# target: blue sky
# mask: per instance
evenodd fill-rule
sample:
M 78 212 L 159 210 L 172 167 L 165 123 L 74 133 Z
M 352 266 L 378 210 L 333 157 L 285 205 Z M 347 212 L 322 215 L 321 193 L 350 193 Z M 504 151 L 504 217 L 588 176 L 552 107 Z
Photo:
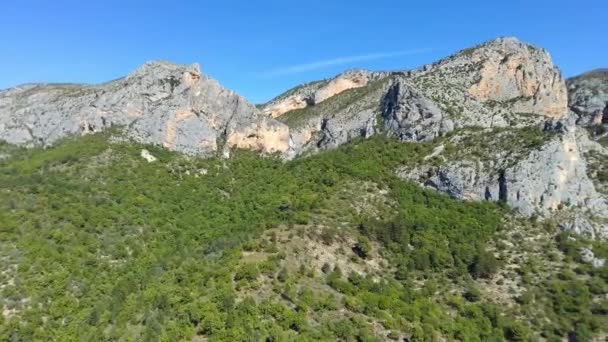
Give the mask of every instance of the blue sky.
M 548 49 L 566 77 L 599 67 L 608 67 L 608 27 L 606 23 L 608 1 L 602 0 L 505 0 L 501 1 L 429 0 L 424 1 L 388 0 L 360 1 L 355 0 L 259 1 L 160 1 L 4 0 L 0 6 L 0 89 L 28 82 L 74 82 L 97 83 L 123 76 L 148 60 L 165 60 L 187 64 L 198 62 L 204 72 L 254 102 L 262 102 L 299 83 L 329 77 L 351 67 L 383 70 L 412 68 L 448 55 L 456 51 L 499 36 L 513 36 Z

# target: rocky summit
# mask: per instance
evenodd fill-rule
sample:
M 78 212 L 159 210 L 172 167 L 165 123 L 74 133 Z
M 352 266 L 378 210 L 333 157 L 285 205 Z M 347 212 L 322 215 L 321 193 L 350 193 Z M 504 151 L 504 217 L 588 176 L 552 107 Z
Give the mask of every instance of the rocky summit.
M 198 65 L 180 66 L 165 62 L 152 62 L 146 64 L 126 77 L 118 80 L 95 86 L 68 84 L 45 84 L 25 85 L 0 92 L 0 139 L 12 144 L 35 145 L 49 145 L 69 135 L 98 132 L 113 127 L 123 127 L 127 135 L 137 141 L 159 145 L 172 150 L 194 155 L 207 156 L 218 151 L 223 152 L 229 147 L 246 148 L 266 153 L 285 152 L 288 147 L 288 127 L 274 120 L 264 116 L 243 98 L 231 91 L 224 89 L 214 80 L 202 74 Z
M 295 154 L 336 146 L 360 137 L 368 137 L 376 133 L 387 134 L 404 141 L 428 141 L 457 129 L 469 127 L 519 127 L 539 123 L 548 119 L 557 120 L 568 113 L 568 107 L 565 82 L 546 51 L 521 42 L 513 38 L 500 38 L 460 52 L 436 63 L 414 70 L 381 73 L 357 70 L 347 72 L 328 81 L 313 82 L 291 90 L 264 105 L 262 111 L 289 125 L 293 143 L 292 148 Z

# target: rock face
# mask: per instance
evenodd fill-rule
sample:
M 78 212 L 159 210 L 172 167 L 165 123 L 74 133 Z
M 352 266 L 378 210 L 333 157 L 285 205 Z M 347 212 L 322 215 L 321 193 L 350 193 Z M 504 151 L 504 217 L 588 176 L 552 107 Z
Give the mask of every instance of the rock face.
M 300 109 L 319 104 L 324 101 L 347 90 L 366 86 L 373 81 L 383 77 L 387 73 L 373 72 L 362 70 L 350 70 L 328 81 L 320 81 L 307 84 L 297 87 L 278 97 L 265 105 L 263 112 L 267 115 L 276 118 L 292 110 Z
M 382 114 L 386 130 L 390 134 L 395 136 L 403 141 L 429 141 L 445 133 L 452 131 L 454 127 L 452 119 L 432 101 L 428 99 L 421 94 L 405 80 L 397 77 L 392 83 L 387 92 L 382 102 Z
M 605 225 L 605 221 L 608 217 L 608 202 L 604 196 L 596 191 L 594 184 L 589 177 L 585 155 L 588 151 L 590 142 L 587 138 L 587 132 L 578 128 L 572 122 L 563 125 L 555 132 L 535 133 L 544 135 L 543 142 L 532 147 L 518 146 L 511 150 L 505 145 L 514 140 L 522 140 L 533 131 L 510 130 L 500 133 L 496 131 L 482 131 L 474 133 L 462 133 L 445 142 L 448 146 L 441 145 L 441 150 L 433 155 L 434 161 L 428 158 L 427 162 L 412 168 L 403 168 L 397 172 L 402 178 L 414 181 L 463 200 L 484 200 L 504 202 L 525 216 L 549 217 L 559 211 L 568 211 L 572 213 L 564 221 L 563 227 L 594 237 L 608 237 L 608 229 Z M 464 137 L 470 134 L 474 135 L 470 140 L 476 141 L 482 146 L 468 146 Z M 480 135 L 495 135 L 484 141 L 479 139 Z M 585 217 L 596 217 L 598 221 L 591 223 Z M 475 153 L 467 153 L 467 149 L 473 149 Z M 454 151 L 450 155 L 443 150 Z M 437 159 L 441 161 L 437 167 Z
M 450 107 L 452 113 L 459 117 L 457 126 L 475 125 L 485 127 L 512 126 L 511 121 L 520 121 L 516 116 L 523 114 L 536 115 L 541 119 L 545 117 L 556 119 L 567 113 L 567 97 L 565 83 L 558 68 L 554 66 L 548 53 L 544 50 L 521 42 L 514 38 L 500 38 L 472 48 L 466 49 L 452 56 L 413 72 L 412 77 L 417 85 L 425 91 L 429 97 Z
M 127 127 L 127 135 L 138 141 L 161 145 L 168 149 L 194 155 L 208 155 L 224 147 L 220 143 L 224 139 L 229 147 L 249 148 L 263 152 L 286 152 L 289 146 L 288 127 L 260 114 L 256 108 L 241 97 L 230 91 L 223 89 L 216 81 L 201 74 L 198 66 L 180 66 L 163 62 L 148 63 L 125 78 L 98 86 L 72 85 L 28 85 L 7 90 L 0 93 L 0 139 L 15 144 L 33 145 L 37 144 L 48 145 L 70 134 L 83 134 L 101 131 L 113 126 Z
M 578 115 L 578 124 L 585 126 L 590 126 L 604 124 L 608 123 L 608 69 L 598 69 L 567 80 L 569 103 L 570 109 Z
M 544 50 L 523 43 L 513 38 L 504 38 L 490 42 L 485 48 L 477 49 L 470 56 L 471 61 L 479 66 L 478 81 L 468 89 L 469 94 L 480 101 L 512 102 L 511 109 L 516 112 L 533 113 L 538 113 L 554 118 L 558 118 L 567 112 L 567 95 L 564 81 L 558 69 L 554 66 L 548 53 Z
M 593 184 L 587 176 L 586 164 L 581 162 L 583 152 L 578 145 L 576 133 L 573 129 L 556 137 L 537 150 L 533 150 L 527 157 L 505 171 L 499 186 L 499 191 L 506 201 L 510 205 L 526 215 L 532 215 L 538 210 L 543 216 L 558 209 L 561 205 L 590 207 L 598 195 L 595 191 Z
M 429 141 L 454 130 L 473 127 L 522 127 L 539 124 L 548 119 L 557 119 L 568 112 L 565 82 L 546 51 L 523 43 L 513 38 L 501 38 L 463 51 L 431 65 L 427 65 L 420 69 L 405 72 L 377 73 L 361 71 L 350 71 L 331 80 L 312 83 L 291 90 L 265 105 L 263 112 L 282 121 L 290 127 L 292 139 L 291 156 L 310 151 L 334 147 L 354 139 L 380 133 L 394 136 L 403 141 Z

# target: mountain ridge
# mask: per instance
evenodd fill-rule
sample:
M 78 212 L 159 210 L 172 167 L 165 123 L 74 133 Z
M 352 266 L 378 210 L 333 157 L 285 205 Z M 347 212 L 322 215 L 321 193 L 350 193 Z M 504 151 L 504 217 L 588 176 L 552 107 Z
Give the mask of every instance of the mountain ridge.
M 120 126 L 129 138 L 191 155 L 206 157 L 216 155 L 228 157 L 233 149 L 247 149 L 288 159 L 337 147 L 343 144 L 377 135 L 385 135 L 402 141 L 427 142 L 464 130 L 464 137 L 476 135 L 470 130 L 520 129 L 533 126 L 539 131 L 553 129 L 560 132 L 562 148 L 546 149 L 547 155 L 532 160 L 529 166 L 536 174 L 514 176 L 509 187 L 521 188 L 516 196 L 500 194 L 506 183 L 499 181 L 506 170 L 480 166 L 468 176 L 462 171 L 471 169 L 445 159 L 443 167 L 428 169 L 425 182 L 440 191 L 454 194 L 466 193 L 462 187 L 482 186 L 475 198 L 481 200 L 506 201 L 527 216 L 538 215 L 547 216 L 564 202 L 583 205 L 593 202 L 594 215 L 608 219 L 606 200 L 596 192 L 587 174 L 584 156 L 592 142 L 582 141 L 569 109 L 566 82 L 546 51 L 512 37 L 501 37 L 457 52 L 436 62 L 409 71 L 381 72 L 352 69 L 326 80 L 312 82 L 293 88 L 258 108 L 202 73 L 199 65 L 181 66 L 165 61 L 148 62 L 123 78 L 95 86 L 63 85 L 40 85 L 19 87 L 0 92 L 0 138 L 10 143 L 33 145 L 48 145 L 70 134 L 86 134 Z M 583 229 L 593 236 L 604 236 L 608 230 L 602 220 Z M 541 172 L 542 167 L 535 165 L 540 159 L 572 173 Z M 498 153 L 483 152 L 492 164 L 499 165 Z M 486 179 L 490 183 L 480 186 L 470 175 Z M 495 142 L 488 142 L 486 149 L 501 149 Z M 420 171 L 410 170 L 411 174 L 403 177 L 411 179 Z M 519 157 L 523 160 L 533 149 L 529 149 Z

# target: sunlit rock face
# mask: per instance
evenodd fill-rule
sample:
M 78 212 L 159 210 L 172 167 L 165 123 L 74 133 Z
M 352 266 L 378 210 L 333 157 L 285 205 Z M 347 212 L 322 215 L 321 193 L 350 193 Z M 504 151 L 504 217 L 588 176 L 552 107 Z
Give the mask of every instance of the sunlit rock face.
M 10 143 L 30 145 L 48 145 L 70 134 L 84 134 L 101 131 L 113 126 L 125 127 L 128 136 L 138 141 L 160 145 L 168 149 L 194 155 L 209 155 L 224 147 L 217 145 L 227 138 L 236 147 L 252 149 L 263 152 L 281 152 L 287 149 L 289 139 L 287 126 L 262 115 L 255 107 L 233 92 L 222 88 L 218 82 L 202 74 L 198 65 L 184 66 L 163 62 L 150 62 L 124 78 L 98 86 L 53 84 L 28 85 L 7 90 L 0 93 L 0 138 Z M 235 136 L 245 136 L 239 140 Z
M 480 67 L 478 82 L 469 88 L 469 94 L 479 100 L 488 101 L 512 102 L 512 110 L 517 112 L 542 114 L 552 118 L 558 118 L 567 113 L 567 94 L 565 82 L 559 70 L 554 65 L 548 53 L 544 50 L 521 42 L 514 38 L 498 39 L 475 51 L 471 56 L 472 63 L 479 63 Z
M 366 71 L 367 70 L 351 70 L 337 76 L 329 81 L 321 81 L 303 85 L 293 89 L 291 93 L 289 92 L 273 100 L 265 105 L 263 110 L 264 114 L 275 118 L 291 111 L 317 105 L 330 98 L 342 93 L 347 90 L 364 87 L 373 81 L 386 76 L 387 73 Z

